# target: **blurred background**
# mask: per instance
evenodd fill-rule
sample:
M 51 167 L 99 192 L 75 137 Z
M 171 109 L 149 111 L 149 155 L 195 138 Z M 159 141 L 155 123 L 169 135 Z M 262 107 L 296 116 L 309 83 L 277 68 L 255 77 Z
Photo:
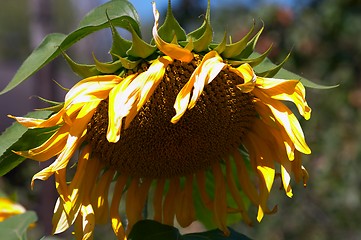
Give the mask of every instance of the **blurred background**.
M 220 0 L 211 0 L 211 19 L 215 34 L 214 39 L 219 42 L 225 30 L 236 41 L 246 33 L 255 19 L 258 27 L 264 22 L 265 30 L 260 39 L 256 50 L 263 53 L 273 42 L 273 50 L 269 58 L 278 64 L 291 50 L 292 54 L 285 68 L 316 82 L 327 85 L 340 84 L 338 88 L 327 90 L 307 90 L 307 99 L 313 110 L 311 120 L 301 122 L 307 140 L 313 152 L 311 156 L 304 156 L 304 164 L 310 175 L 309 185 L 305 189 L 300 185 L 294 185 L 294 196 L 291 200 L 275 187 L 269 204 L 278 204 L 279 211 L 274 215 L 265 217 L 260 224 L 256 223 L 252 229 L 240 223 L 233 227 L 254 239 L 288 240 L 297 239 L 323 240 L 344 239 L 361 239 L 361 106 L 361 0 L 244 0 L 240 1 Z M 84 14 L 103 2 L 99 0 L 15 0 L 2 2 L 0 12 L 0 90 L 4 88 L 11 79 L 20 65 L 46 34 L 53 32 L 68 33 L 74 29 Z M 0 128 L 1 132 L 13 122 L 5 116 L 9 114 L 21 116 L 34 109 L 45 106 L 36 96 L 61 101 L 66 93 L 53 80 L 68 88 L 80 79 L 73 75 L 61 56 L 11 92 L 0 96 Z M 18 201 L 28 209 L 37 211 L 39 221 L 36 228 L 31 230 L 31 239 L 38 239 L 51 233 L 51 218 L 56 196 L 53 180 L 42 182 L 36 182 L 34 191 L 30 191 L 31 176 L 45 166 L 28 160 L 5 176 L 0 178 L 0 189 L 10 195 L 17 194 Z M 107 53 L 111 45 L 110 30 L 104 30 L 91 37 L 82 40 L 66 52 L 75 60 L 82 63 L 92 63 L 92 52 L 101 60 L 111 60 Z M 196 28 L 201 24 L 207 1 L 172 0 L 174 13 L 179 22 L 188 32 Z M 144 38 L 150 40 L 153 21 L 151 0 L 132 1 L 140 15 Z M 167 0 L 155 0 L 161 16 L 165 16 Z M 113 239 L 111 233 L 107 239 Z

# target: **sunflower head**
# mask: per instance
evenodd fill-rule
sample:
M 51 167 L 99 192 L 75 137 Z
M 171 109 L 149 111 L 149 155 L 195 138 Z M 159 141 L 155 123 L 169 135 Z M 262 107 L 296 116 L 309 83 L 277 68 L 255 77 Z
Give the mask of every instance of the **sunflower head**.
M 302 164 L 301 155 L 311 153 L 297 118 L 284 101 L 292 102 L 299 113 L 306 119 L 310 118 L 311 110 L 306 101 L 304 85 L 297 76 L 282 69 L 285 60 L 278 65 L 273 64 L 266 58 L 271 48 L 260 54 L 253 50 L 264 28 L 254 33 L 254 24 L 248 33 L 237 42 L 228 42 L 226 34 L 220 43 L 213 42 L 213 33 L 210 21 L 210 8 L 209 3 L 202 26 L 187 34 L 173 16 L 170 1 L 164 23 L 160 26 L 160 15 L 154 2 L 151 9 L 154 15 L 153 38 L 150 44 L 142 40 L 136 20 L 128 16 L 123 18 L 114 16 L 115 7 L 132 7 L 128 2 L 117 0 L 104 4 L 85 18 L 81 29 L 71 33 L 69 39 L 90 26 L 88 22 L 100 13 L 106 16 L 104 22 L 96 26 L 108 26 L 112 33 L 113 44 L 110 53 L 112 60 L 108 62 L 101 62 L 94 57 L 94 65 L 76 64 L 67 54 L 63 55 L 75 73 L 83 78 L 67 92 L 64 101 L 45 119 L 26 117 L 12 117 L 25 127 L 48 134 L 46 139 L 39 146 L 26 150 L 13 149 L 20 157 L 43 161 L 56 157 L 51 165 L 34 175 L 32 183 L 37 179 L 45 180 L 54 174 L 59 197 L 55 208 L 53 220 L 55 234 L 64 231 L 74 224 L 76 237 L 86 239 L 91 238 L 95 224 L 110 222 L 118 239 L 125 239 L 135 223 L 144 217 L 142 213 L 146 201 L 152 207 L 154 220 L 171 225 L 176 221 L 182 226 L 187 226 L 197 219 L 222 230 L 225 234 L 229 234 L 228 219 L 243 219 L 248 225 L 255 221 L 248 214 L 248 208 L 252 205 L 258 209 L 257 220 L 276 211 L 276 207 L 269 207 L 267 201 L 276 178 L 280 178 L 286 195 L 292 197 L 291 180 L 292 174 L 296 182 L 303 181 L 305 186 L 309 175 Z M 73 155 L 77 155 L 76 171 L 69 183 L 66 178 Z M 115 26 L 125 27 L 132 34 L 132 41 L 121 38 Z M 127 226 L 125 231 L 118 205 L 124 199 Z M 279 78 L 286 73 L 291 79 Z M 199 202 L 204 210 L 198 209 Z

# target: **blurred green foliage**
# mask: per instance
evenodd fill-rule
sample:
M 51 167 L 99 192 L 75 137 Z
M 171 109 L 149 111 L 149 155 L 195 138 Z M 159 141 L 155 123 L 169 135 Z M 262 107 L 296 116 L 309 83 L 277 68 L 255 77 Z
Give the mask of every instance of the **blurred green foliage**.
M 265 51 L 273 42 L 272 60 L 279 62 L 291 51 L 292 55 L 285 67 L 311 80 L 327 85 L 340 84 L 338 88 L 330 90 L 309 90 L 307 98 L 313 111 L 311 120 L 302 122 L 306 137 L 313 152 L 310 156 L 304 156 L 304 164 L 311 176 L 306 190 L 300 185 L 295 185 L 293 199 L 287 198 L 282 191 L 274 190 L 270 204 L 278 204 L 279 211 L 275 215 L 266 217 L 260 224 L 256 223 L 252 229 L 242 224 L 235 226 L 239 231 L 254 239 L 286 240 L 299 239 L 321 240 L 358 239 L 361 234 L 360 224 L 361 220 L 361 203 L 361 178 L 358 172 L 361 167 L 361 21 L 361 2 L 357 0 L 313 0 L 303 7 L 287 8 L 281 5 L 268 5 L 263 1 L 254 1 L 253 7 L 236 4 L 212 9 L 212 23 L 215 31 L 220 34 L 214 36 L 219 41 L 225 30 L 237 41 L 249 30 L 253 19 L 260 25 L 260 19 L 264 22 L 265 30 L 257 47 L 260 52 Z M 29 16 L 26 0 L 3 1 L 0 16 L 0 60 L 14 61 L 20 63 L 29 53 L 29 30 L 24 22 L 28 22 Z M 70 19 L 76 19 L 69 4 L 61 4 L 52 10 L 54 14 L 54 24 L 59 26 L 54 31 L 64 32 L 71 25 L 77 25 Z M 12 180 L 29 179 L 37 170 L 20 169 L 16 173 L 16 178 L 10 178 L 0 182 L 0 187 L 11 189 Z M 29 180 L 22 184 L 15 182 L 20 197 L 28 197 Z M 33 197 L 23 201 L 28 209 L 40 209 L 36 205 L 37 199 Z M 177 19 L 197 19 L 197 15 L 191 11 Z M 148 28 L 150 33 L 153 22 L 143 23 L 143 28 Z M 184 12 L 174 4 L 175 10 L 178 14 Z M 16 20 L 10 22 L 11 16 L 16 16 Z M 194 29 L 192 23 L 187 22 L 190 28 Z M 165 9 L 161 14 L 165 17 Z M 1 111 L 1 115 L 8 114 Z M 293 1 L 295 6 L 298 1 Z M 41 228 L 41 223 L 36 226 Z M 149 3 L 149 13 L 151 8 Z M 6 95 L 0 99 L 5 99 Z

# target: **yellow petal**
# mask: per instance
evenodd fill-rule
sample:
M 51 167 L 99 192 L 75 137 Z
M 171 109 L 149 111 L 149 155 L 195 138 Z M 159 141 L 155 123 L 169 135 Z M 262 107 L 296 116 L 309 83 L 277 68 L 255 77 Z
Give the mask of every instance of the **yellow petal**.
M 151 179 L 142 179 L 141 183 L 140 180 L 136 178 L 134 179 L 133 179 L 128 189 L 127 188 L 126 205 L 126 212 L 128 223 L 127 229 L 126 233 L 129 234 L 134 224 L 141 219 L 141 214 L 146 202 L 151 182 Z
M 56 131 L 48 140 L 38 147 L 25 151 L 13 151 L 17 154 L 26 158 L 28 158 L 36 160 L 42 162 L 47 160 L 54 156 L 58 155 L 63 149 L 66 143 L 67 137 L 68 139 L 69 132 L 68 132 L 70 128 L 68 125 L 64 125 Z
M 176 177 L 170 180 L 170 184 L 169 189 L 164 200 L 163 211 L 163 223 L 167 225 L 173 225 L 174 221 L 174 220 L 176 205 L 175 205 L 177 194 L 180 190 L 180 184 L 179 179 L 180 178 Z
M 204 86 L 208 84 L 214 80 L 214 79 L 220 72 L 225 66 L 225 63 L 223 63 L 223 59 L 219 56 L 217 52 L 213 51 L 212 51 L 208 53 L 207 53 L 205 57 L 207 57 L 205 62 L 200 71 L 200 73 L 196 78 L 194 82 L 192 95 L 188 108 L 189 109 L 193 108 L 195 105 L 204 88 Z
M 128 177 L 124 176 L 121 175 L 116 182 L 114 189 L 114 191 L 110 209 L 110 214 L 112 227 L 114 232 L 117 237 L 118 240 L 124 240 L 126 239 L 124 227 L 123 227 L 119 213 L 119 206 L 121 198 L 123 194 L 123 190 L 125 186 L 128 179 Z
M 232 196 L 232 197 L 236 203 L 240 213 L 241 213 L 243 220 L 249 225 L 253 224 L 252 223 L 252 221 L 249 217 L 247 213 L 246 207 L 239 190 L 234 179 L 233 172 L 231 164 L 231 159 L 228 159 L 228 161 L 226 161 L 226 173 L 227 185 Z M 245 177 L 247 176 L 243 176 L 241 177 Z
M 195 216 L 195 212 L 193 198 L 193 175 L 188 175 L 187 177 L 186 175 L 186 180 L 184 188 L 179 194 L 179 198 L 177 200 L 178 203 L 176 207 L 176 217 L 178 222 L 181 227 L 185 227 L 189 226 L 192 222 L 196 220 Z
M 301 115 L 307 120 L 310 118 L 311 110 L 307 103 L 305 99 L 305 89 L 301 82 L 297 80 L 289 80 L 269 78 L 263 78 L 257 77 L 257 87 L 262 89 L 264 93 L 274 99 L 281 100 L 285 100 L 294 102 L 298 109 Z
M 99 224 L 103 224 L 107 223 L 109 215 L 109 210 L 108 197 L 109 187 L 114 175 L 115 171 L 116 170 L 108 169 L 102 176 L 97 185 L 93 190 L 94 191 L 92 195 L 92 204 L 96 218 L 96 223 Z
M 237 85 L 237 86 L 242 92 L 246 93 L 251 92 L 254 88 L 256 84 L 256 80 L 257 78 L 251 66 L 247 63 L 241 65 L 237 68 L 232 68 L 231 66 L 230 71 L 231 71 L 235 73 L 239 76 L 244 80 L 244 83 L 242 84 Z
M 148 100 L 163 78 L 165 71 L 167 66 L 173 62 L 173 61 L 170 57 L 166 56 L 157 59 L 153 61 L 151 65 L 147 71 L 143 72 L 136 77 L 135 82 L 139 82 L 142 84 L 141 87 L 141 91 L 140 98 L 139 102 L 137 106 L 137 108 L 138 112 L 147 100 Z
M 180 46 L 172 43 L 168 43 L 166 42 L 159 36 L 158 31 L 159 13 L 157 9 L 156 10 L 156 5 L 154 1 L 153 4 L 153 12 L 155 20 L 154 25 L 152 30 L 153 38 L 155 42 L 158 49 L 166 55 L 172 58 L 172 59 L 176 59 L 187 63 L 193 60 L 193 55 L 191 51 Z
M 73 104 L 94 101 L 102 100 L 108 97 L 108 92 L 117 84 L 123 80 L 123 79 L 115 75 L 104 75 L 100 76 L 95 76 L 81 80 L 81 81 L 74 85 L 66 95 L 65 100 L 64 108 L 66 109 Z
M 82 220 L 83 232 L 83 236 L 82 240 L 85 240 L 92 239 L 93 235 L 93 231 L 95 226 L 95 217 L 93 209 L 91 204 L 87 203 L 89 204 L 84 205 L 83 204 L 81 208 Z
M 17 122 L 26 127 L 31 129 L 34 128 L 41 128 L 52 127 L 60 124 L 64 121 L 62 121 L 62 116 L 64 113 L 64 109 L 61 109 L 60 111 L 54 114 L 49 118 L 44 120 L 45 119 L 40 119 L 21 117 L 17 117 L 10 115 L 7 116 L 14 119 L 17 121 Z
M 120 133 L 122 128 L 122 124 L 123 118 L 127 116 L 130 112 L 130 111 L 137 102 L 140 90 L 140 86 L 135 83 L 131 84 L 136 75 L 131 75 L 127 77 L 110 91 L 109 96 L 108 116 L 109 122 L 108 120 L 107 140 L 114 143 L 118 141 L 120 137 Z
M 242 188 L 242 190 L 248 197 L 255 206 L 259 206 L 259 197 L 257 193 L 257 191 L 254 185 L 252 184 L 251 179 L 247 170 L 247 167 L 244 161 L 245 161 L 241 155 L 238 150 L 233 151 L 234 161 L 236 165 L 237 174 L 239 182 Z
M 1 222 L 10 217 L 14 215 L 20 214 L 25 212 L 26 211 L 24 207 L 19 204 L 13 202 L 7 198 L 1 197 L 0 198 L 0 222 Z
M 308 146 L 305 141 L 304 135 L 301 127 L 297 119 L 289 108 L 279 101 L 271 98 L 266 95 L 259 89 L 255 88 L 253 92 L 260 100 L 262 102 L 268 106 L 272 112 L 275 118 L 280 124 L 280 126 L 284 128 L 290 138 L 295 145 L 296 149 L 306 154 L 310 154 L 312 152 Z
M 153 202 L 154 216 L 153 218 L 155 221 L 162 222 L 162 210 L 163 194 L 165 183 L 165 179 L 158 179 L 157 182 L 156 189 L 155 189 Z
M 213 208 L 214 216 L 214 220 L 217 225 L 218 228 L 223 231 L 226 236 L 229 236 L 230 232 L 226 225 L 227 215 L 227 204 L 226 195 L 227 197 L 226 190 L 226 185 L 222 171 L 219 164 L 217 163 L 213 165 L 212 169 L 215 180 L 214 205 L 214 210 Z
M 178 94 L 175 101 L 174 107 L 176 111 L 176 115 L 171 119 L 171 122 L 174 123 L 178 122 L 183 115 L 187 109 L 189 105 L 191 92 L 194 86 L 197 81 L 197 88 L 194 93 L 196 95 L 192 101 L 192 106 L 194 105 L 204 86 L 208 82 L 212 81 L 219 72 L 223 66 L 223 63 L 219 62 L 222 61 L 217 52 L 211 51 L 204 56 L 200 64 L 194 71 L 191 76 L 189 80 L 183 87 Z M 214 70 L 211 67 L 216 66 Z

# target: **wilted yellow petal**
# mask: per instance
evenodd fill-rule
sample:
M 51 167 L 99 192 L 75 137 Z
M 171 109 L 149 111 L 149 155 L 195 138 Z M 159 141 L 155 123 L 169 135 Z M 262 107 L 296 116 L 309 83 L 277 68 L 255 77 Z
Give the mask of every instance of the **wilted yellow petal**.
M 239 76 L 244 80 L 244 83 L 242 84 L 237 85 L 237 86 L 242 92 L 247 93 L 251 92 L 254 88 L 256 84 L 256 80 L 257 78 L 251 66 L 247 63 L 241 65 L 237 68 L 232 68 L 231 66 L 230 71 L 231 71 L 235 73 Z
M 13 151 L 17 154 L 26 158 L 28 158 L 36 160 L 42 162 L 47 160 L 54 156 L 58 155 L 63 149 L 66 143 L 69 134 L 68 132 L 70 128 L 68 125 L 64 125 L 58 129 L 48 140 L 38 147 L 25 151 Z
M 153 38 L 159 50 L 165 54 L 173 59 L 175 59 L 179 60 L 183 62 L 188 62 L 192 61 L 193 57 L 193 55 L 191 51 L 178 45 L 172 43 L 168 43 L 166 42 L 159 36 L 158 31 L 159 13 L 157 9 L 156 10 L 156 5 L 154 1 L 153 4 L 153 12 L 155 20 L 155 22 L 152 30 Z
M 109 94 L 108 116 L 108 120 L 107 140 L 114 143 L 118 141 L 120 137 L 120 133 L 122 128 L 122 122 L 124 117 L 128 116 L 129 112 L 137 102 L 140 92 L 140 86 L 135 83 L 131 84 L 136 75 L 130 75 L 112 89 Z
M 307 120 L 310 118 L 311 110 L 307 103 L 305 99 L 305 89 L 301 82 L 297 80 L 289 80 L 270 78 L 257 78 L 257 87 L 261 89 L 267 95 L 274 99 L 281 100 L 285 100 L 294 102 L 298 109 L 301 115 Z
M 297 119 L 294 115 L 291 110 L 282 103 L 269 97 L 263 93 L 260 89 L 255 88 L 253 92 L 261 101 L 269 107 L 273 114 L 276 119 L 285 130 L 292 141 L 295 145 L 296 149 L 306 154 L 310 154 L 311 151 L 305 141 L 303 131 Z
M 190 104 L 190 98 L 191 92 L 194 86 L 197 81 L 197 88 L 194 93 L 195 97 L 192 97 L 192 107 L 195 103 L 195 102 L 203 89 L 204 85 L 212 81 L 221 70 L 225 66 L 221 63 L 221 59 L 216 51 L 211 51 L 204 56 L 201 62 L 194 71 L 191 76 L 189 80 L 183 87 L 178 94 L 175 101 L 174 107 L 176 111 L 176 115 L 171 119 L 171 122 L 174 123 L 178 122 L 185 112 Z M 212 69 L 213 66 L 216 69 Z

